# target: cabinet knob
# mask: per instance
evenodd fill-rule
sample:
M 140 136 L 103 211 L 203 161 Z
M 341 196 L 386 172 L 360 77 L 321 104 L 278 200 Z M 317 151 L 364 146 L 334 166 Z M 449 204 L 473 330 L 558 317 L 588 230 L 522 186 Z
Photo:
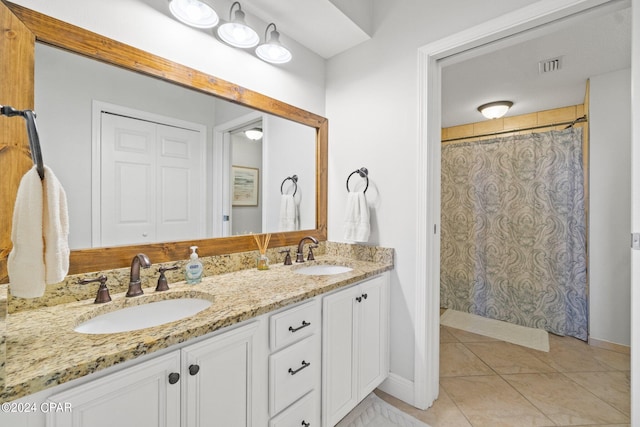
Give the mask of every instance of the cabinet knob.
M 180 374 L 176 372 L 171 372 L 168 377 L 170 385 L 171 384 L 175 384 L 179 381 L 180 377 Z
M 362 298 L 365 299 L 367 299 L 368 295 L 369 294 L 364 293 L 366 294 L 362 294 Z
M 311 424 L 303 420 L 301 424 L 302 426 L 306 427 L 310 427 Z
M 194 376 L 195 375 L 199 372 L 200 368 L 199 365 L 195 364 L 193 364 L 189 366 L 189 371 L 190 375 Z
M 360 296 L 355 298 L 358 303 L 360 303 L 362 301 L 362 297 Z

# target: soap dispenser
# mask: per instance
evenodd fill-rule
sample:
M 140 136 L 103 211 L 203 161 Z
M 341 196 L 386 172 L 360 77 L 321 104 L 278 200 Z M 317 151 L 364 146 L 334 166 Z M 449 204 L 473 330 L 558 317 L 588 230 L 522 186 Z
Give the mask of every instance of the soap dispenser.
M 202 279 L 203 269 L 203 265 L 199 259 L 196 251 L 198 247 L 196 246 L 191 246 L 190 248 L 192 252 L 190 255 L 190 261 L 186 265 L 185 270 L 186 284 L 195 284 L 200 283 Z

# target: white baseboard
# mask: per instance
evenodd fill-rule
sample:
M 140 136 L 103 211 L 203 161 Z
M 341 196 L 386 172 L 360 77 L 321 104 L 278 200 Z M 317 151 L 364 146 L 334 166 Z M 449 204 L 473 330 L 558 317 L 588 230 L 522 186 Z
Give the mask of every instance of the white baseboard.
M 414 385 L 413 381 L 408 380 L 394 373 L 390 373 L 388 377 L 378 388 L 388 394 L 410 405 L 414 406 Z

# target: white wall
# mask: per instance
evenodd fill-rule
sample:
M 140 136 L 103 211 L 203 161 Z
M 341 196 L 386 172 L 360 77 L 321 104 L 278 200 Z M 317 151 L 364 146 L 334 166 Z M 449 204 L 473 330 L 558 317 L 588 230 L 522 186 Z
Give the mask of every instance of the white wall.
M 590 338 L 630 346 L 630 269 L 631 255 L 629 251 L 630 242 L 631 206 L 629 195 L 631 191 L 631 165 L 629 161 L 631 153 L 631 117 L 630 110 L 631 72 L 630 69 L 590 77 L 590 160 L 589 225 L 590 229 L 589 286 Z
M 416 282 L 416 263 L 427 261 L 416 259 L 416 219 L 417 115 L 418 48 L 469 27 L 529 4 L 530 0 L 480 2 L 465 0 L 454 2 L 427 2 L 419 0 L 375 0 L 373 23 L 375 30 L 372 39 L 329 60 L 327 64 L 327 116 L 329 120 L 329 207 L 328 230 L 330 241 L 342 241 L 342 223 L 346 197 L 345 180 L 351 171 L 366 166 L 375 191 L 367 192 L 372 209 L 372 235 L 369 243 L 394 248 L 396 267 L 392 274 L 391 293 L 391 367 L 393 385 L 404 389 L 406 398 L 410 401 L 414 376 L 414 302 L 416 288 L 425 284 Z

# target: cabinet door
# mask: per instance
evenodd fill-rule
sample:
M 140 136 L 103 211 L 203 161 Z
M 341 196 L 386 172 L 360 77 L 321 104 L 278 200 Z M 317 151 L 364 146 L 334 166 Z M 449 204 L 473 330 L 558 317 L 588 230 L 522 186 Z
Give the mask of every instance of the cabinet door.
M 227 426 L 240 427 L 251 426 L 252 374 L 252 357 L 255 334 L 258 328 L 258 321 L 181 349 L 184 378 L 183 387 L 183 426 L 188 427 L 213 426 Z
M 356 383 L 354 360 L 355 353 L 354 328 L 354 311 L 355 297 L 359 295 L 357 286 L 328 296 L 323 299 L 323 327 L 322 331 L 323 341 L 322 345 L 323 359 L 322 392 L 323 400 L 323 426 L 333 426 L 357 404 L 358 394 L 355 387 Z
M 168 354 L 95 380 L 50 397 L 48 402 L 58 404 L 61 408 L 69 406 L 72 411 L 50 412 L 47 419 L 47 427 L 110 427 L 114 426 L 125 427 L 174 427 L 180 424 L 180 381 L 171 385 L 169 378 L 169 374 L 178 374 L 180 369 L 180 353 L 176 351 Z
M 386 276 L 380 276 L 363 283 L 358 287 L 359 299 L 356 304 L 358 318 L 355 335 L 357 340 L 358 395 L 360 400 L 365 397 L 384 381 L 388 374 L 388 314 Z

